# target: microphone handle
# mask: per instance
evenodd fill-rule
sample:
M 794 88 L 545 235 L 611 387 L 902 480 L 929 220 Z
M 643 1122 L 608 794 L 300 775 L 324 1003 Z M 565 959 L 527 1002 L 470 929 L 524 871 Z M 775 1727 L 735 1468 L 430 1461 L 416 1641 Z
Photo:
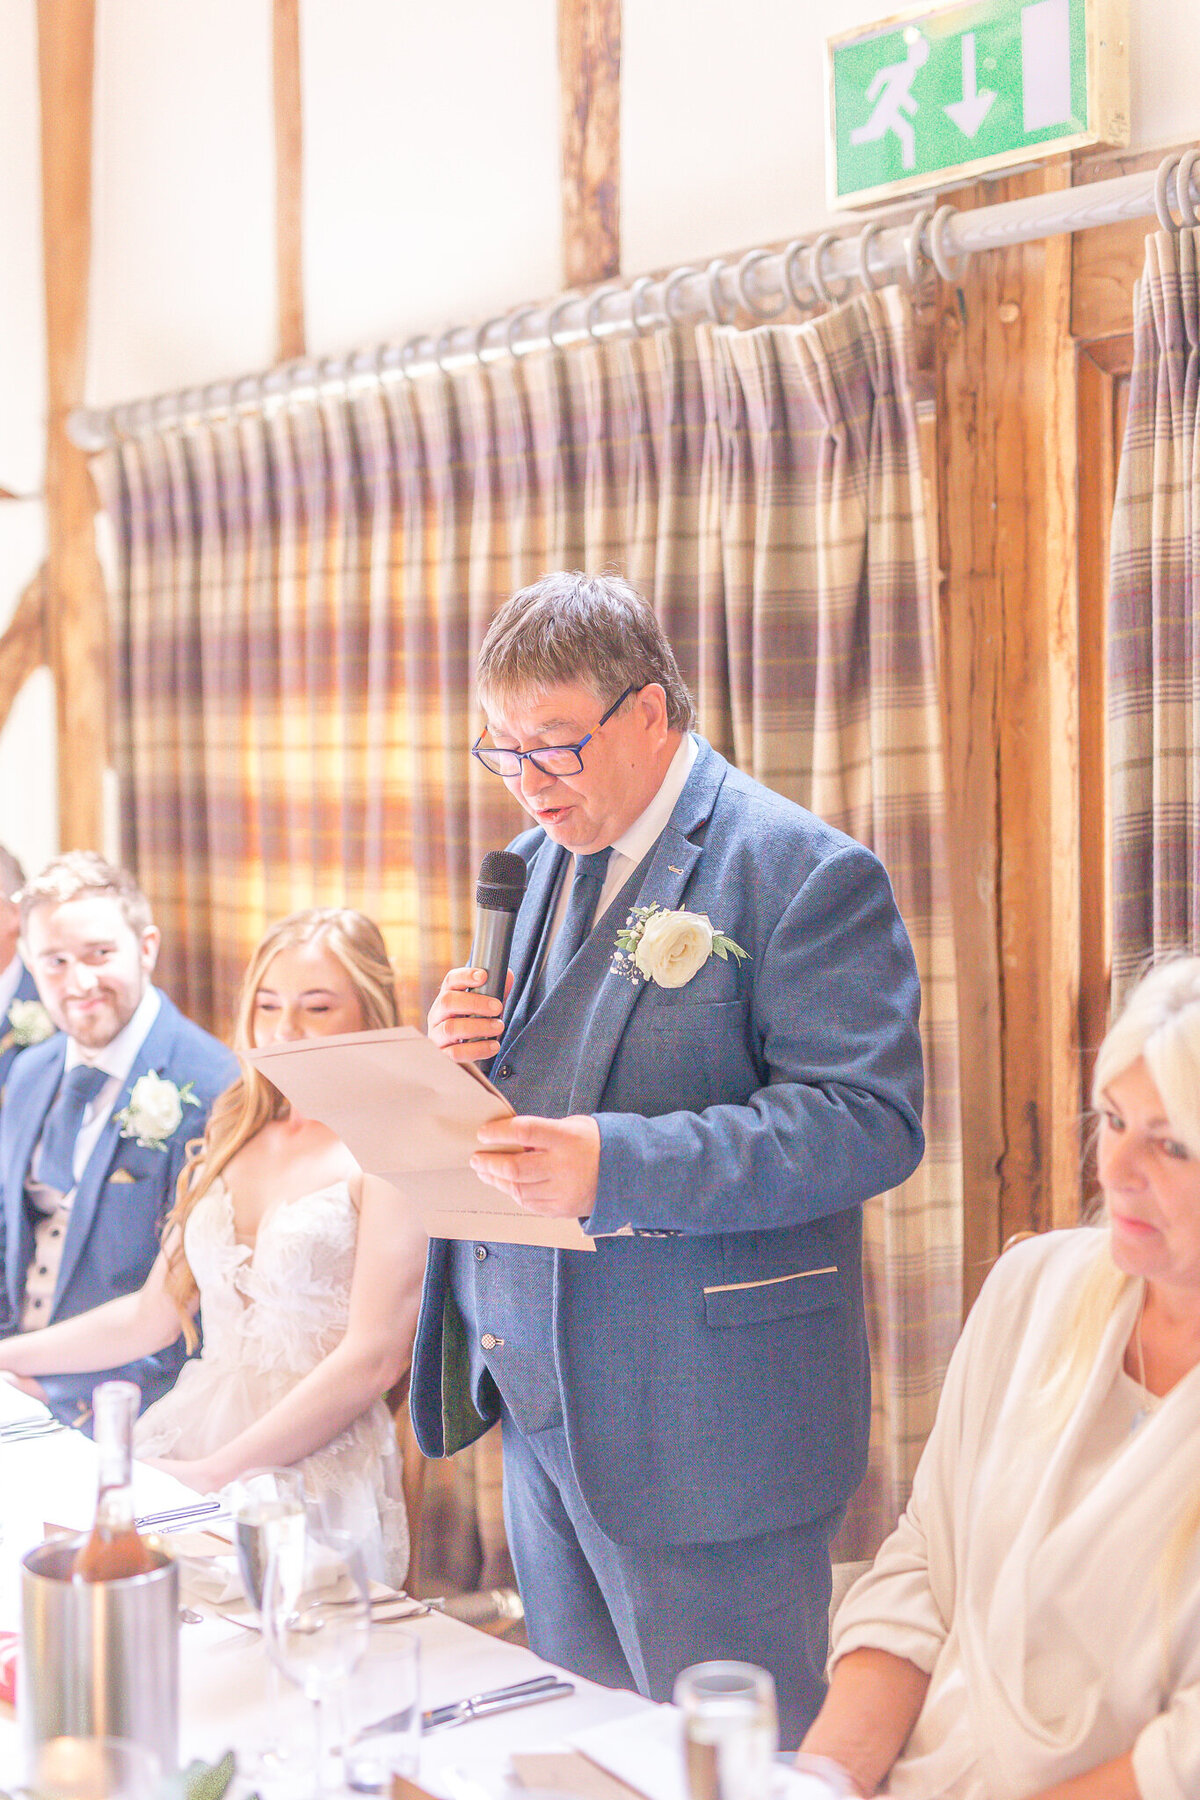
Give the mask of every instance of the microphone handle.
M 480 908 L 477 912 L 475 937 L 472 945 L 470 967 L 487 970 L 488 978 L 483 987 L 474 991 L 503 1001 L 510 952 L 516 917 L 516 912 Z

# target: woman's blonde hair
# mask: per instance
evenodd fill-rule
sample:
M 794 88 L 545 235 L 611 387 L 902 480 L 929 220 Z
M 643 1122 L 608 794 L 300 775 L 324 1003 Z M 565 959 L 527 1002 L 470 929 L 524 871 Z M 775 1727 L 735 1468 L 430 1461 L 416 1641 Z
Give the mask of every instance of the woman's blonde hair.
M 183 1231 L 188 1215 L 241 1148 L 269 1122 L 287 1115 L 288 1104 L 281 1093 L 248 1061 L 244 1053 L 253 1046 L 254 1004 L 270 963 L 280 951 L 313 943 L 325 946 L 348 974 L 363 1013 L 363 1030 L 386 1028 L 398 1024 L 394 974 L 379 927 L 363 914 L 350 909 L 326 908 L 296 912 L 270 926 L 249 961 L 240 992 L 232 1044 L 241 1064 L 241 1074 L 214 1102 L 203 1136 L 191 1143 L 179 1178 L 174 1205 L 164 1224 L 163 1242 L 168 1261 L 168 1290 L 179 1312 L 189 1351 L 199 1342 L 191 1314 L 198 1290 L 183 1250 Z

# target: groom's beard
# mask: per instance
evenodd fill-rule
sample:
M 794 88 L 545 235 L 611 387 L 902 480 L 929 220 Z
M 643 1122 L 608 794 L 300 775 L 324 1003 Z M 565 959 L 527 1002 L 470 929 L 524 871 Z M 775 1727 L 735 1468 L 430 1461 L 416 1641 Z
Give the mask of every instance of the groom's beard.
M 130 1022 L 145 990 L 134 992 L 123 984 L 112 986 L 105 984 L 84 999 L 67 998 L 48 1008 L 54 1023 L 66 1032 L 83 1050 L 98 1050 L 103 1048 Z

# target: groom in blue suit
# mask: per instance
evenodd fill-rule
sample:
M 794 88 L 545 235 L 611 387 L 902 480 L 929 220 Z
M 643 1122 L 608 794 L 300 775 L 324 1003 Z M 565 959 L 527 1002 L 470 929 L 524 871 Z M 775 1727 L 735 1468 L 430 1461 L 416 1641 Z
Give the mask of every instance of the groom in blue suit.
M 157 1256 L 161 1223 L 172 1203 L 187 1143 L 202 1134 L 211 1102 L 238 1072 L 233 1054 L 182 1015 L 150 981 L 160 940 L 145 899 L 130 876 L 90 852 L 71 852 L 54 860 L 21 893 L 22 935 L 43 1003 L 58 1031 L 47 1041 L 23 1052 L 10 1076 L 0 1127 L 0 1338 L 39 1328 L 140 1288 Z M 137 1381 L 146 1406 L 172 1387 L 185 1355 L 182 1337 L 173 1348 L 108 1371 L 45 1378 L 30 1385 L 66 1423 L 87 1423 L 93 1386 L 108 1378 Z
M 517 1114 L 481 1132 L 475 1171 L 535 1214 L 582 1219 L 594 1254 L 485 1242 L 431 1244 L 414 1364 L 411 1410 L 424 1452 L 450 1455 L 499 1418 L 504 1429 L 506 1522 L 534 1649 L 596 1680 L 668 1699 L 679 1668 L 706 1658 L 738 1657 L 768 1667 L 777 1682 L 783 1743 L 795 1745 L 823 1696 L 830 1541 L 865 1465 L 871 1399 L 860 1268 L 862 1203 L 907 1178 L 923 1155 L 919 983 L 884 869 L 865 848 L 745 776 L 690 732 L 692 703 L 652 610 L 621 580 L 555 575 L 513 597 L 493 620 L 477 671 L 488 727 L 474 749 L 536 823 L 512 844 L 528 865 L 505 1008 L 478 993 L 479 971 L 451 970 L 429 1015 L 430 1037 L 457 1061 L 494 1057 L 489 1074 Z M 631 917 L 639 942 L 617 939 Z

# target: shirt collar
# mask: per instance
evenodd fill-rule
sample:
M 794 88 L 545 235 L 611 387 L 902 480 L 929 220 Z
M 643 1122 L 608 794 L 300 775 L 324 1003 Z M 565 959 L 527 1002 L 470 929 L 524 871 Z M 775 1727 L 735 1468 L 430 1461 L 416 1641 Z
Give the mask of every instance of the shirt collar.
M 108 1043 L 93 1054 L 85 1054 L 73 1039 L 68 1038 L 64 1072 L 82 1063 L 86 1063 L 123 1082 L 127 1079 L 144 1042 L 160 1011 L 161 997 L 154 985 L 149 986 L 127 1024 Z
M 648 806 L 632 825 L 613 842 L 612 849 L 635 864 L 640 862 L 659 837 L 669 820 L 697 757 L 699 745 L 691 732 L 684 732 L 658 792 Z

